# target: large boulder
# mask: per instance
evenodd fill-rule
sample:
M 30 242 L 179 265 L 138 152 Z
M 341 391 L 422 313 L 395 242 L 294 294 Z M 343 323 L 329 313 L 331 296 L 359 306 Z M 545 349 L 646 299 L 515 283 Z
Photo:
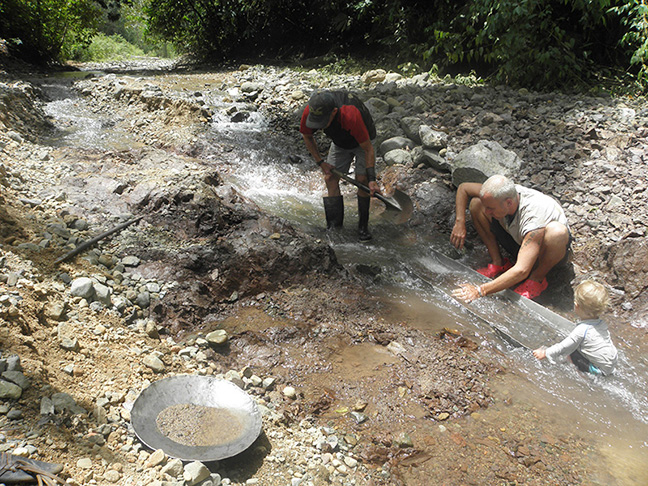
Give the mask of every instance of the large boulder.
M 390 166 L 395 165 L 407 165 L 411 164 L 412 160 L 412 156 L 410 152 L 406 150 L 400 149 L 396 149 L 390 151 L 385 154 L 383 158 L 386 165 Z
M 648 286 L 648 237 L 641 237 L 639 238 L 626 238 L 616 243 L 610 247 L 608 255 L 608 262 L 610 267 L 625 290 L 629 298 L 633 299 L 638 297 Z
M 365 103 L 373 117 L 375 121 L 376 120 L 380 119 L 389 114 L 391 107 L 388 102 L 376 97 L 373 97 L 368 100 Z
M 500 144 L 494 141 L 482 141 L 461 151 L 451 163 L 452 167 L 452 182 L 457 187 L 464 182 L 474 182 L 481 183 L 491 176 L 498 174 L 504 175 L 515 180 L 515 176 L 519 173 L 523 163 L 522 159 L 518 155 L 511 151 L 503 148 Z
M 412 149 L 416 146 L 415 142 L 408 138 L 399 136 L 397 137 L 392 137 L 384 141 L 380 144 L 379 151 L 381 154 L 385 154 L 393 150 L 401 149 L 402 150 Z
M 401 119 L 400 123 L 403 130 L 407 137 L 413 140 L 417 143 L 421 143 L 419 132 L 420 126 L 422 125 L 422 121 L 418 117 L 410 116 L 406 116 Z
M 446 158 L 440 155 L 439 151 L 436 150 L 426 149 L 422 147 L 417 147 L 412 150 L 412 156 L 415 167 L 422 163 L 423 164 L 441 172 L 451 172 L 451 165 Z
M 438 150 L 447 147 L 449 137 L 447 133 L 442 131 L 436 130 L 426 125 L 421 125 L 419 128 L 419 136 L 422 144 L 424 148 L 429 149 L 434 149 Z

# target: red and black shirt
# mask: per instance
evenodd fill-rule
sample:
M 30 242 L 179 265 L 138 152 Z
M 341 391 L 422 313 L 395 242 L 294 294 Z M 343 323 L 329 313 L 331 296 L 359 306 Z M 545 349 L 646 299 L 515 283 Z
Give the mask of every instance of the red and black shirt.
M 374 122 L 368 109 L 360 99 L 352 93 L 345 91 L 332 91 L 338 110 L 332 122 L 328 127 L 324 129 L 324 133 L 332 139 L 333 143 L 342 148 L 347 149 L 351 149 L 355 148 L 365 141 L 375 138 L 376 132 Z M 308 104 L 303 111 L 300 126 L 300 133 L 311 135 L 316 131 L 306 126 L 306 122 L 309 112 Z

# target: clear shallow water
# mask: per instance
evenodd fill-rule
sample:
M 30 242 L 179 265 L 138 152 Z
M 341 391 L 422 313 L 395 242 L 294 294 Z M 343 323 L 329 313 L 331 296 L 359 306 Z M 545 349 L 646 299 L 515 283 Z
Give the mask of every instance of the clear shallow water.
M 207 93 L 205 99 L 218 109 L 206 141 L 229 145 L 233 148 L 224 164 L 219 160 L 225 178 L 243 194 L 268 212 L 288 220 L 305 231 L 330 242 L 340 262 L 345 265 L 366 264 L 380 269 L 380 276 L 373 291 L 379 294 L 392 310 L 390 319 L 433 333 L 445 327 L 456 328 L 483 346 L 498 350 L 503 364 L 512 372 L 499 380 L 498 385 L 517 400 L 529 402 L 549 415 L 554 414 L 562 426 L 572 428 L 599 444 L 600 454 L 611 465 L 610 476 L 599 484 L 648 484 L 648 369 L 642 350 L 630 345 L 621 349 L 618 370 L 615 376 L 606 378 L 583 375 L 569 364 L 552 364 L 535 360 L 528 349 L 511 346 L 494 328 L 500 329 L 531 347 L 556 342 L 569 330 L 553 324 L 503 296 L 492 297 L 464 306 L 448 295 L 458 283 L 475 278 L 474 274 L 457 271 L 434 256 L 434 251 L 442 252 L 450 247 L 445 237 L 419 233 L 413 229 L 384 222 L 377 215 L 383 206 L 377 201 L 372 202 L 371 230 L 374 238 L 369 244 L 358 243 L 356 233 L 357 213 L 354 188 L 344 185 L 345 205 L 345 229 L 335 234 L 326 233 L 323 205 L 324 185 L 319 172 L 302 151 L 302 162 L 293 159 L 294 142 L 267 133 L 267 121 L 255 112 L 243 123 L 235 123 L 223 113 L 222 93 Z M 94 114 L 84 101 L 62 92 L 47 107 L 63 134 L 55 143 L 88 148 L 132 147 L 133 142 L 128 135 L 114 130 L 111 121 Z M 471 262 L 464 256 L 461 261 L 470 267 Z
M 36 80 L 46 96 L 50 100 L 45 106 L 45 113 L 55 121 L 56 131 L 50 135 L 47 142 L 54 146 L 72 146 L 89 149 L 127 150 L 141 145 L 128 132 L 114 128 L 117 121 L 107 114 L 95 113 L 86 99 L 78 96 L 71 88 L 71 82 L 86 77 L 89 72 L 78 72 L 65 72 L 46 78 Z

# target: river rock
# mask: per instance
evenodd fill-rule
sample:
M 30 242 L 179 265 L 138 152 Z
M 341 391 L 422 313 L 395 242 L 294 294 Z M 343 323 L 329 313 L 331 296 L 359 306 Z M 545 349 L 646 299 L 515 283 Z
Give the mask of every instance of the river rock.
M 122 258 L 121 262 L 124 266 L 129 267 L 135 267 L 139 265 L 140 264 L 140 260 L 137 256 L 129 255 L 123 258 Z
M 441 156 L 437 150 L 425 149 L 422 147 L 416 147 L 412 152 L 412 158 L 415 166 L 421 165 L 421 163 L 425 165 L 441 172 L 450 172 L 452 167 L 450 163 L 446 158 Z
M 67 305 L 66 302 L 54 302 L 45 305 L 44 310 L 45 315 L 47 318 L 59 321 L 64 319 Z
M 119 472 L 112 469 L 108 469 L 103 475 L 104 479 L 110 483 L 116 483 L 121 479 L 121 475 Z
M 30 383 L 29 379 L 20 371 L 6 371 L 2 373 L 2 379 L 6 380 L 19 386 L 23 390 L 29 389 Z
M 20 398 L 22 394 L 23 390 L 21 387 L 13 383 L 4 380 L 0 380 L 0 399 L 12 399 L 16 400 Z
M 55 413 L 55 409 L 54 405 L 52 401 L 49 397 L 43 397 L 41 398 L 40 407 L 40 414 L 45 416 L 49 415 L 53 415 Z
M 388 72 L 390 73 L 387 73 L 384 80 L 382 81 L 385 83 L 393 83 L 401 80 L 405 78 L 402 74 L 393 72 Z
M 187 486 L 192 486 L 197 484 L 205 480 L 210 477 L 210 472 L 208 468 L 202 463 L 198 461 L 195 461 L 188 464 L 184 467 L 183 477 L 187 484 Z
M 283 390 L 283 395 L 288 398 L 293 399 L 295 399 L 297 395 L 296 389 L 294 387 L 290 386 L 286 386 Z
M 77 338 L 73 337 L 72 338 L 63 336 L 61 339 L 60 344 L 61 348 L 67 351 L 78 352 L 80 348 L 80 345 Z
M 395 447 L 400 448 L 411 448 L 414 446 L 412 440 L 408 434 L 404 432 L 403 432 L 398 435 L 398 436 L 394 438 L 393 443 Z
M 365 102 L 365 104 L 369 109 L 371 113 L 374 120 L 381 118 L 385 116 L 390 112 L 391 108 L 388 102 L 376 97 L 372 97 Z
M 451 162 L 452 168 L 452 184 L 457 187 L 464 182 L 473 182 L 482 183 L 492 175 L 501 174 L 514 179 L 519 172 L 522 166 L 522 161 L 514 152 L 505 149 L 498 143 L 494 141 L 487 141 L 483 140 L 474 145 L 462 151 Z
M 77 404 L 73 397 L 68 394 L 63 392 L 52 394 L 51 399 L 52 403 L 57 414 L 67 410 L 74 414 L 83 414 L 88 412 Z
M 183 464 L 181 460 L 176 458 L 177 459 L 173 459 L 163 466 L 160 473 L 168 475 L 174 478 L 179 478 L 183 473 Z
M 144 309 L 149 307 L 150 303 L 150 293 L 147 291 L 143 292 L 140 292 L 137 296 L 135 300 L 135 302 L 140 308 Z
M 92 279 L 85 277 L 81 277 L 72 281 L 70 291 L 73 296 L 77 296 L 89 301 L 93 299 L 95 295 L 95 291 Z
M 613 271 L 624 287 L 629 297 L 634 298 L 638 296 L 645 288 L 645 283 L 648 279 L 648 237 L 643 237 L 639 238 L 628 238 L 620 241 L 612 245 L 609 250 L 608 257 L 608 262 Z
M 264 87 L 264 85 L 260 83 L 248 81 L 245 82 L 240 85 L 241 92 L 248 94 L 263 91 Z
M 400 149 L 412 149 L 417 145 L 414 141 L 408 138 L 399 136 L 390 138 L 382 142 L 379 147 L 379 153 L 384 154 L 390 151 Z
M 366 72 L 361 75 L 361 80 L 364 84 L 379 83 L 385 80 L 386 75 L 386 71 L 382 69 L 371 70 Z
M 441 150 L 440 149 L 447 147 L 449 137 L 447 133 L 437 130 L 435 130 L 430 127 L 426 125 L 421 125 L 419 128 L 419 135 L 422 144 L 424 148 Z
M 165 463 L 167 459 L 165 452 L 161 449 L 157 449 L 150 455 L 144 465 L 147 468 L 151 468 Z
M 211 332 L 206 335 L 205 338 L 210 344 L 219 345 L 224 344 L 228 339 L 228 333 L 224 330 L 220 329 Z
M 421 143 L 420 134 L 419 136 L 420 127 L 422 124 L 421 120 L 417 117 L 411 116 L 407 116 L 402 118 L 400 122 L 401 126 L 407 137 L 413 140 L 417 143 Z
M 107 286 L 100 283 L 94 283 L 93 288 L 94 286 L 95 296 L 98 301 L 107 306 L 112 306 L 112 301 L 111 296 L 112 290 Z
M 23 370 L 20 358 L 17 354 L 13 354 L 4 359 L 3 360 L 5 364 L 5 370 L 10 371 L 21 371 Z
M 384 162 L 387 166 L 400 165 L 408 165 L 412 163 L 412 156 L 411 152 L 405 150 L 399 149 L 388 151 L 383 157 Z
M 164 371 L 165 367 L 164 363 L 157 356 L 153 355 L 148 355 L 143 359 L 143 364 L 155 372 L 160 373 Z

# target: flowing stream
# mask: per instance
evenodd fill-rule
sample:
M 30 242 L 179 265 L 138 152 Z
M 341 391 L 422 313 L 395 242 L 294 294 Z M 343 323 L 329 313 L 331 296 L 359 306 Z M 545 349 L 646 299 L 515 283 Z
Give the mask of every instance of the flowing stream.
M 475 279 L 475 275 L 449 266 L 434 254 L 448 247 L 447 236 L 433 236 L 406 226 L 395 226 L 380 219 L 381 202 L 373 201 L 370 224 L 373 240 L 367 243 L 358 243 L 356 233 L 357 213 L 354 188 L 343 184 L 345 199 L 345 229 L 335 234 L 326 233 L 322 197 L 325 191 L 320 172 L 308 157 L 304 147 L 300 160 L 288 156 L 295 142 L 268 133 L 266 120 L 257 113 L 244 122 L 232 123 L 227 116 L 215 116 L 207 138 L 209 142 L 224 143 L 234 147 L 221 174 L 243 194 L 268 212 L 286 219 L 304 231 L 330 242 L 341 264 L 349 266 L 364 265 L 380 273 L 372 290 L 392 309 L 390 316 L 396 323 L 405 322 L 412 327 L 434 333 L 446 327 L 460 330 L 483 346 L 491 348 L 510 372 L 500 379 L 497 385 L 505 394 L 554 416 L 557 426 L 577 430 L 581 436 L 593 440 L 612 467 L 609 484 L 648 484 L 648 366 L 643 350 L 628 342 L 619 347 L 620 356 L 617 374 L 609 379 L 581 374 L 572 365 L 538 362 L 525 347 L 512 346 L 496 329 L 518 336 L 531 346 L 556 342 L 569 330 L 537 315 L 519 303 L 505 297 L 490 297 L 465 306 L 448 295 L 460 282 Z M 119 149 L 137 145 L 128 134 L 114 130 L 112 125 L 94 114 L 90 108 L 59 81 L 51 81 L 43 85 L 53 100 L 47 106 L 47 111 L 66 134 L 52 143 L 80 147 Z M 201 84 L 195 88 L 205 92 L 205 99 L 216 107 L 223 107 L 222 96 L 207 92 Z M 473 268 L 477 263 L 474 256 L 464 255 L 460 262 Z M 610 322 L 611 332 L 615 336 L 614 322 Z

